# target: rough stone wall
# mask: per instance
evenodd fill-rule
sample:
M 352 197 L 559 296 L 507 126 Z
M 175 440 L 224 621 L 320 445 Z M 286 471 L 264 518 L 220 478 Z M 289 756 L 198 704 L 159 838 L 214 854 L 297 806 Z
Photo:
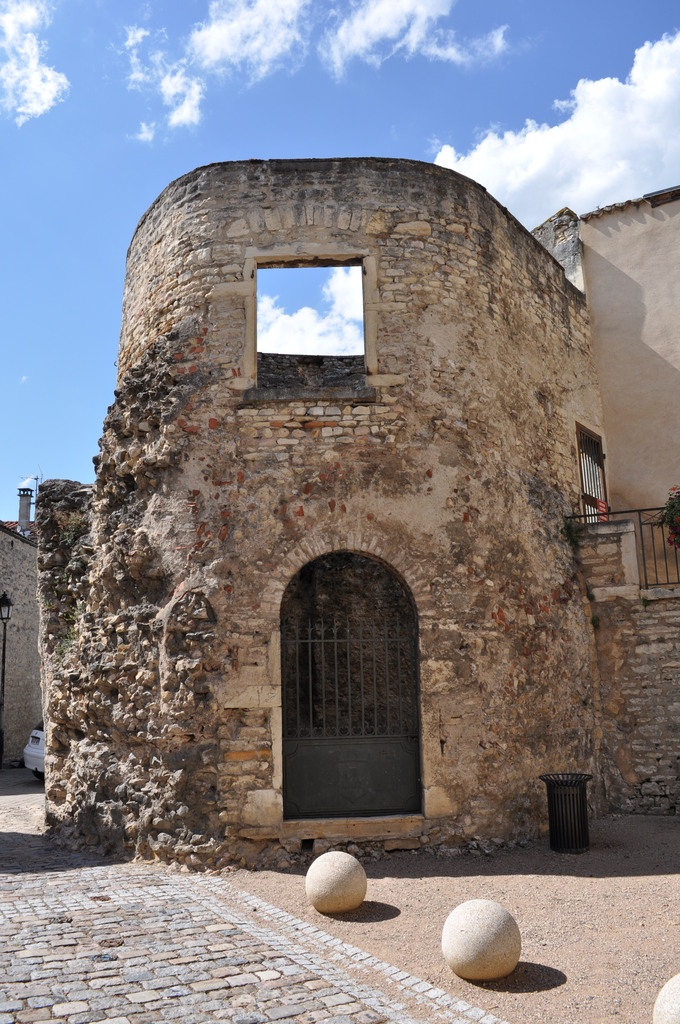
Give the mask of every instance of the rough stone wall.
M 598 784 L 601 789 L 603 811 L 614 812 L 676 814 L 680 800 L 680 697 L 680 588 L 640 590 L 636 565 L 630 554 L 635 534 L 632 521 L 593 525 L 579 533 L 577 551 L 586 581 L 596 642 L 597 665 L 595 689 L 598 724 L 595 735 L 600 746 Z
M 57 667 L 50 642 L 51 773 L 47 790 L 50 821 L 91 841 L 197 865 L 296 852 L 303 837 L 417 845 L 533 834 L 546 820 L 540 772 L 593 767 L 592 631 L 577 582 L 572 548 L 562 535 L 563 516 L 579 506 L 575 421 L 602 430 L 584 300 L 541 246 L 479 186 L 445 169 L 403 161 L 341 160 L 221 164 L 199 169 L 170 185 L 142 219 L 128 253 L 117 397 L 107 417 L 90 509 L 86 583 L 76 615 L 74 644 Z M 325 552 L 346 550 L 382 560 L 400 576 L 413 597 L 419 620 L 423 815 L 402 821 L 287 822 L 282 816 L 279 612 L 285 586 L 303 565 Z M 254 317 L 257 265 L 363 262 L 367 374 L 272 388 L 257 378 Z M 40 542 L 49 553 L 57 542 L 44 524 Z
M 5 590 L 13 602 L 12 614 L 6 633 L 5 703 L 4 712 L 5 740 L 4 757 L 5 763 L 19 760 L 30 733 L 42 717 L 42 705 L 38 643 L 38 619 L 36 547 L 34 543 L 0 524 L 0 594 Z M 2 632 L 0 628 L 0 645 L 2 642 Z
M 44 693 L 46 745 L 46 790 L 48 817 L 50 801 L 62 802 L 66 791 L 56 768 L 72 744 L 83 740 L 86 735 L 89 703 L 97 700 L 96 694 L 85 696 L 86 686 L 79 668 L 82 664 L 83 625 L 89 620 L 85 610 L 88 593 L 89 529 L 88 514 L 92 488 L 69 480 L 50 480 L 42 485 L 36 500 L 36 528 L 39 538 L 38 567 L 38 597 L 40 609 L 40 634 L 41 670 Z M 81 791 L 81 799 L 87 796 Z

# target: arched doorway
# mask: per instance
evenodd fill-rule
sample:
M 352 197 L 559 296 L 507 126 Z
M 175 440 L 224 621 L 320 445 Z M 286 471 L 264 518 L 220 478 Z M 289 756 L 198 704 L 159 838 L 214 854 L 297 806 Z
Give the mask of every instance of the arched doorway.
M 418 691 L 418 639 L 416 610 L 410 593 L 398 576 L 383 562 L 355 553 L 343 551 L 326 554 L 305 565 L 289 583 L 281 603 L 281 642 L 283 727 L 283 788 L 284 818 L 365 816 L 420 813 L 421 804 Z

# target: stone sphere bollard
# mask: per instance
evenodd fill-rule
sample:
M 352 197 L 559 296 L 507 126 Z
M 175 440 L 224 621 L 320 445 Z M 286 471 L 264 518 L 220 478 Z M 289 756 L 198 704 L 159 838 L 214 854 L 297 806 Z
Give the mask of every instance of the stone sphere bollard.
M 680 975 L 676 975 L 663 986 L 658 995 L 654 1006 L 652 1024 L 680 1024 Z
M 308 901 L 318 911 L 325 914 L 349 911 L 361 905 L 366 894 L 367 882 L 365 871 L 357 859 L 350 854 L 340 851 L 330 851 L 318 857 L 311 865 L 306 875 L 305 888 Z
M 445 960 L 454 973 L 467 980 L 489 980 L 503 978 L 512 972 L 518 963 L 521 951 L 521 935 L 517 924 L 512 915 L 496 902 L 484 899 L 477 899 L 462 903 L 452 911 L 445 922 L 442 934 L 442 950 Z

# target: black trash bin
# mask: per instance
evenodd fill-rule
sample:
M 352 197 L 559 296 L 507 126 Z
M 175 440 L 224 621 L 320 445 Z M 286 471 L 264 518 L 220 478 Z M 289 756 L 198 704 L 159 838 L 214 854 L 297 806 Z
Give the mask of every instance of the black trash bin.
M 583 773 L 552 773 L 540 775 L 540 779 L 547 785 L 550 848 L 556 852 L 578 854 L 588 850 L 589 842 L 586 785 L 592 779 L 592 775 Z

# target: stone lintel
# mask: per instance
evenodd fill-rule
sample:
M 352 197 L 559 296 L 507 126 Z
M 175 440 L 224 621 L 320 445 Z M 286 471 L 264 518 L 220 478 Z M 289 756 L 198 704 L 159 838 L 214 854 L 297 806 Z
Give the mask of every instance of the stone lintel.
M 394 837 L 417 836 L 421 834 L 424 818 L 420 815 L 410 815 L 408 816 L 383 816 L 371 818 L 339 818 L 287 821 L 283 823 L 281 834 L 285 837 L 341 839 L 386 839 Z
M 282 822 L 278 827 L 264 826 L 238 829 L 238 835 L 242 838 L 255 839 L 286 838 L 307 839 L 327 839 L 336 841 L 357 840 L 377 841 L 399 838 L 417 838 L 423 833 L 424 816 L 419 815 L 407 816 L 383 816 L 371 818 L 342 818 L 291 820 Z
M 294 267 L 309 265 L 322 266 L 360 265 L 370 253 L 366 247 L 355 248 L 345 244 L 339 244 L 330 240 L 321 243 L 305 242 L 276 244 L 269 246 L 245 246 L 245 258 L 252 261 L 261 268 L 280 267 L 289 264 Z M 244 273 L 245 278 L 248 273 L 248 268 Z

